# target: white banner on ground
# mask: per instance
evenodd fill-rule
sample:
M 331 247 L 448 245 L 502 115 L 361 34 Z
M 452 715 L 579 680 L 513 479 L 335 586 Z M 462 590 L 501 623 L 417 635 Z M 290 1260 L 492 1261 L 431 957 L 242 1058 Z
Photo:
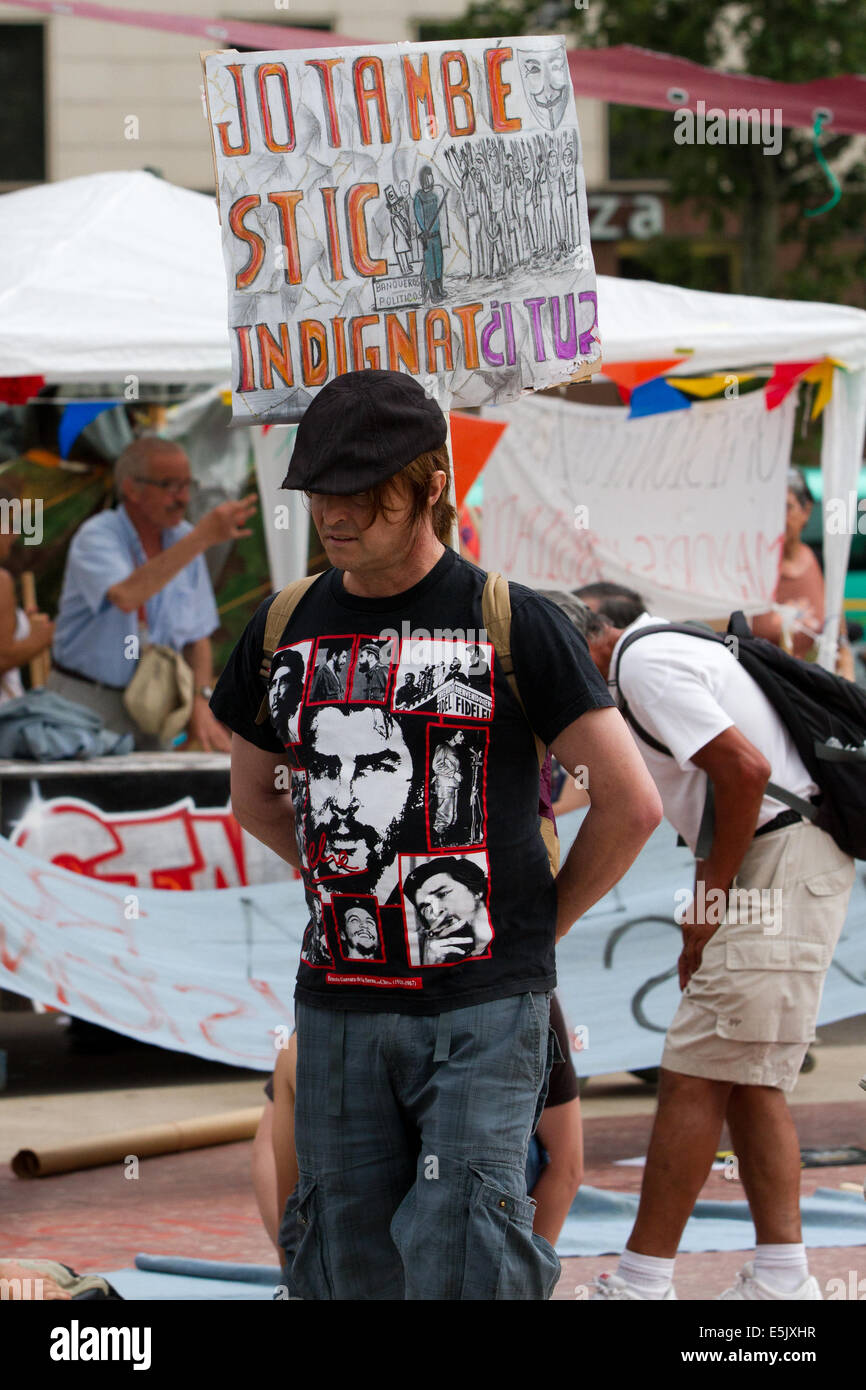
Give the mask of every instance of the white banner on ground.
M 307 914 L 302 885 L 294 880 L 212 892 L 155 891 L 95 880 L 38 859 L 0 837 L 0 986 L 141 1040 L 234 1065 L 270 1071 L 280 1041 L 293 1017 L 293 985 Z M 569 933 L 557 949 L 559 993 L 570 1027 L 579 1070 L 586 1076 L 658 1065 L 664 1032 L 677 1004 L 676 964 L 681 935 L 673 920 L 676 889 L 691 886 L 694 864 L 688 852 L 674 848 L 674 831 L 664 823 L 621 883 Z M 860 864 L 847 920 L 827 978 L 820 1018 L 824 1022 L 866 1012 L 866 885 Z M 580 812 L 560 822 L 564 854 L 577 831 Z
M 570 589 L 601 578 L 627 584 L 643 594 L 648 610 L 668 618 L 722 618 L 737 608 L 751 613 L 768 609 L 777 580 L 784 533 L 786 481 L 796 401 L 793 393 L 773 412 L 766 411 L 762 391 L 736 398 L 703 403 L 684 410 L 629 420 L 627 408 L 590 406 L 549 398 L 530 398 L 484 414 L 509 423 L 485 469 L 481 564 L 533 587 Z
M 204 59 L 228 286 L 234 418 L 246 423 L 298 420 L 317 391 L 340 372 L 373 368 L 408 371 L 446 408 L 515 399 L 522 391 L 586 376 L 600 364 L 596 295 L 579 135 L 563 38 L 550 36 L 260 53 L 219 52 Z

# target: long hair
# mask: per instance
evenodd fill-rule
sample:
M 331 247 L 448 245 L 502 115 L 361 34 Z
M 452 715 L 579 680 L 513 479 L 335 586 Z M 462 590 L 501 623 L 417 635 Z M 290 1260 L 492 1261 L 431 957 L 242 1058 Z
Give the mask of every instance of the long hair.
M 418 531 L 429 511 L 434 534 L 438 540 L 446 545 L 450 543 L 457 518 L 456 510 L 450 501 L 451 467 L 447 449 L 444 444 L 435 449 L 423 453 L 392 477 L 370 489 L 366 495 L 369 509 L 367 526 L 371 526 L 378 516 L 401 512 L 409 504 L 409 523 L 413 531 Z M 431 510 L 428 498 L 430 480 L 437 470 L 446 473 L 446 484 Z

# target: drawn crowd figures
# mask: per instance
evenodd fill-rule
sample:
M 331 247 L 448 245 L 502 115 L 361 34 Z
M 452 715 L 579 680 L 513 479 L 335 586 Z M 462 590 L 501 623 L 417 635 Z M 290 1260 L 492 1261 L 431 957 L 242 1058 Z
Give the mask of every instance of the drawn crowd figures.
M 577 131 L 570 129 L 559 133 L 507 140 L 502 137 L 489 137 L 446 147 L 444 156 L 460 194 L 466 232 L 470 279 L 501 279 L 522 267 L 537 269 L 553 266 L 581 247 L 578 178 L 579 152 Z

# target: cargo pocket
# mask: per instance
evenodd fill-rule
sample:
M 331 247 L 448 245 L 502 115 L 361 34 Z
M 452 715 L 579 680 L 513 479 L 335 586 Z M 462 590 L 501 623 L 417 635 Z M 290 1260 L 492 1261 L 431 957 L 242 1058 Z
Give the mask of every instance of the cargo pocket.
M 813 896 L 822 897 L 841 895 L 849 891 L 853 885 L 856 874 L 854 860 L 850 860 L 844 866 L 826 873 L 804 880 L 805 886 Z
M 812 1040 L 824 977 L 832 954 L 831 948 L 822 943 L 779 936 L 743 937 L 725 942 L 725 957 L 730 997 L 718 1011 L 715 1031 L 723 1038 L 746 1042 L 807 1043 Z
M 559 1261 L 549 1244 L 533 1236 L 532 1227 L 535 1205 L 528 1197 L 513 1195 L 496 1176 L 492 1166 L 486 1170 L 470 1165 L 469 1216 L 466 1239 L 466 1253 L 461 1300 L 544 1300 L 549 1298 L 559 1274 Z
M 327 1272 L 327 1260 L 324 1245 L 324 1232 L 320 1215 L 320 1197 L 316 1179 L 301 1175 L 298 1186 L 297 1209 L 298 1244 L 291 1270 L 290 1291 L 300 1299 L 329 1301 L 334 1298 Z

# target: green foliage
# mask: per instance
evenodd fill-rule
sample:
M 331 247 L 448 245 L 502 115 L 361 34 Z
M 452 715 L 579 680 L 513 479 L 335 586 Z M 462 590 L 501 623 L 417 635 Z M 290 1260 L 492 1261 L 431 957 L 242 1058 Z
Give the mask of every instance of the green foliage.
M 760 145 L 679 145 L 674 142 L 674 114 L 611 106 L 610 121 L 615 176 L 668 179 L 670 200 L 677 205 L 688 200 L 706 217 L 709 233 L 720 235 L 734 218 L 742 248 L 742 290 L 748 293 L 824 299 L 861 298 L 866 269 L 862 230 L 866 209 L 866 159 L 859 157 L 840 178 L 843 197 L 833 210 L 813 218 L 804 214 L 827 203 L 832 190 L 814 155 L 812 131 L 785 128 L 781 154 L 767 156 Z M 563 0 L 473 0 L 463 20 L 445 26 L 453 37 L 483 37 L 558 32 L 579 48 L 629 44 L 711 66 L 787 82 L 802 82 L 866 71 L 866 14 L 859 0 L 744 0 L 711 8 L 688 0 L 594 0 L 581 10 Z M 820 142 L 829 164 L 850 150 L 852 137 L 832 135 L 832 129 Z M 799 248 L 792 265 L 777 253 L 783 244 Z

